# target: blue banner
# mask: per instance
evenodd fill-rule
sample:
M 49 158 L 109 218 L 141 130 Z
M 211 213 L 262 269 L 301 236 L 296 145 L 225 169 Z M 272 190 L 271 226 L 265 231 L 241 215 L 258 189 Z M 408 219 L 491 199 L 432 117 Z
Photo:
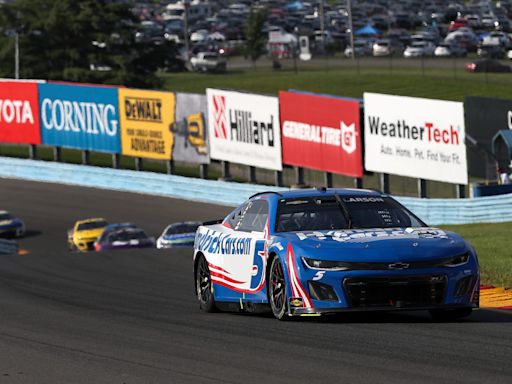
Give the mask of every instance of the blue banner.
M 39 93 L 40 119 L 42 137 L 42 144 L 53 146 L 112 153 L 120 153 L 120 140 L 118 94 L 117 88 L 97 87 L 92 86 L 56 84 L 39 84 Z

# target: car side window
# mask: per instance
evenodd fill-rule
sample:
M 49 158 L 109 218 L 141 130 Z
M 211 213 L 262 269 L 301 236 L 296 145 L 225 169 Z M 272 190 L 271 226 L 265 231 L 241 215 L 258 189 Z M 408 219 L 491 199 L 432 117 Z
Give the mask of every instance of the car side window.
M 242 214 L 242 218 L 235 229 L 240 231 L 244 231 L 249 232 L 254 231 L 263 232 L 267 221 L 268 215 L 269 210 L 267 201 L 263 200 L 250 201 L 246 209 Z
M 227 221 L 227 223 L 232 227 L 230 228 L 236 229 L 243 215 L 243 213 L 247 207 L 247 204 L 243 205 L 232 212 Z

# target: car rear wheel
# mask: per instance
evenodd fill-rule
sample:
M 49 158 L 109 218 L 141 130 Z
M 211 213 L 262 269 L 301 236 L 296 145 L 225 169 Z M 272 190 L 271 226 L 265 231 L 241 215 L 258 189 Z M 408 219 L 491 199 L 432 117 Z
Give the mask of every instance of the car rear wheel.
M 472 312 L 472 308 L 460 308 L 456 309 L 444 309 L 430 310 L 429 312 L 433 320 L 438 321 L 453 321 L 470 316 Z
M 200 308 L 204 311 L 210 313 L 216 311 L 215 300 L 214 301 L 213 288 L 208 263 L 204 256 L 201 255 L 197 265 L 196 276 L 196 291 L 198 299 L 200 303 Z
M 269 272 L 268 289 L 269 300 L 272 312 L 275 318 L 279 320 L 286 320 L 288 317 L 287 309 L 288 301 L 286 290 L 286 286 L 283 266 L 278 256 L 273 258 Z

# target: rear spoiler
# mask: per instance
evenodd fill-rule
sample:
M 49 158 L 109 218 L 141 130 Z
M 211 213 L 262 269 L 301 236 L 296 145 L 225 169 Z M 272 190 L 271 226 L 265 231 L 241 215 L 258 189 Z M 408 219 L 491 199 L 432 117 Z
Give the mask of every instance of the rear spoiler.
M 211 225 L 220 224 L 222 223 L 224 219 L 216 219 L 218 220 L 214 220 L 203 222 L 202 224 L 203 226 L 207 226 Z

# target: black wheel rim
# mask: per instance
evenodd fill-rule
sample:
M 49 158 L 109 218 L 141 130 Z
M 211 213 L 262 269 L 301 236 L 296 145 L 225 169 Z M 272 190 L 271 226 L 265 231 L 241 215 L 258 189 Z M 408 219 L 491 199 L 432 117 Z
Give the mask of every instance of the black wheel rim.
M 270 274 L 270 298 L 272 306 L 275 312 L 280 313 L 286 305 L 285 282 L 283 270 L 280 261 L 276 259 L 273 263 Z
M 210 301 L 212 293 L 211 290 L 211 280 L 208 265 L 206 260 L 203 256 L 200 261 L 198 266 L 197 279 L 196 286 L 197 284 L 197 293 L 199 298 L 201 302 L 206 303 Z

